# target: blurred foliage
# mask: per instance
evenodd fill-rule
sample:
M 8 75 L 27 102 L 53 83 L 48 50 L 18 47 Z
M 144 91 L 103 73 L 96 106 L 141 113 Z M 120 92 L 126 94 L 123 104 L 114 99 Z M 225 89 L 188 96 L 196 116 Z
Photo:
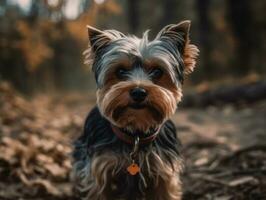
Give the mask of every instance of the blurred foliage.
M 47 23 L 47 24 L 40 23 L 36 25 L 32 31 L 32 27 L 29 24 L 24 21 L 19 21 L 17 24 L 17 30 L 20 34 L 22 38 L 22 39 L 18 41 L 18 48 L 21 52 L 25 59 L 27 63 L 27 67 L 29 71 L 34 71 L 37 67 L 41 65 L 43 61 L 52 57 L 53 55 L 53 51 L 49 46 L 46 41 L 44 41 L 45 37 L 48 37 L 43 32 L 49 33 L 50 32 L 49 27 L 50 29 L 51 25 Z M 59 37 L 58 33 L 54 32 L 52 37 Z
M 120 6 L 113 1 L 109 1 L 99 6 L 92 2 L 83 4 L 83 10 L 75 20 L 66 19 L 64 12 L 65 1 L 61 0 L 52 5 L 46 0 L 32 1 L 29 11 L 25 14 L 18 6 L 6 3 L 1 5 L 5 11 L 0 18 L 1 31 L 0 32 L 0 79 L 5 79 L 11 81 L 16 87 L 24 92 L 30 92 L 42 90 L 60 89 L 87 88 L 90 83 L 90 77 L 84 72 L 83 63 L 82 52 L 87 45 L 87 37 L 86 24 L 94 24 L 96 18 L 100 12 L 115 14 L 120 13 Z
M 228 0 L 224 1 L 208 0 L 150 0 L 144 1 L 136 0 L 132 1 L 128 0 L 79 0 L 77 16 L 73 19 L 68 18 L 65 11 L 67 6 L 72 6 L 71 0 L 60 0 L 56 1 L 46 0 L 31 1 L 29 9 L 24 10 L 17 4 L 11 4 L 6 0 L 1 0 L 0 7 L 0 79 L 11 81 L 15 87 L 24 92 L 51 90 L 85 89 L 93 88 L 94 82 L 90 74 L 83 65 L 82 51 L 87 47 L 87 38 L 86 25 L 90 24 L 103 29 L 117 29 L 123 32 L 135 34 L 139 36 L 147 29 L 151 29 L 151 40 L 164 25 L 171 23 L 176 23 L 184 19 L 192 20 L 192 32 L 191 37 L 193 42 L 198 45 L 201 51 L 198 68 L 190 80 L 195 83 L 204 80 L 214 80 L 219 78 L 244 76 L 249 73 L 266 74 L 265 65 L 266 41 L 265 37 L 266 31 L 265 1 L 261 0 L 253 2 L 246 0 Z

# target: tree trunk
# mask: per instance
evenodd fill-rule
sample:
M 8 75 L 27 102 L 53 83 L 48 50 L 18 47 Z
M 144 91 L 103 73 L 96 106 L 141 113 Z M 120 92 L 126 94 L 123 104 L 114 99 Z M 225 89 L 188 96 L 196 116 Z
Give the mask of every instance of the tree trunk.
M 139 26 L 139 11 L 138 13 L 139 5 L 139 0 L 128 0 L 128 17 L 129 29 L 130 33 L 135 34 L 137 33 Z
M 202 66 L 204 67 L 203 73 L 208 73 L 212 74 L 213 70 L 213 69 L 210 58 L 211 46 L 211 23 L 209 19 L 210 0 L 197 0 L 196 3 L 196 8 L 198 16 L 199 24 L 199 40 L 201 48 L 201 60 L 203 61 L 201 65 Z
M 250 8 L 252 1 L 248 0 L 227 0 L 228 20 L 235 38 L 236 42 L 236 50 L 235 55 L 236 55 L 234 63 L 234 67 L 236 73 L 244 74 L 248 72 L 251 68 L 251 62 L 252 52 L 254 52 L 254 42 L 256 31 L 252 25 L 253 23 L 252 16 Z

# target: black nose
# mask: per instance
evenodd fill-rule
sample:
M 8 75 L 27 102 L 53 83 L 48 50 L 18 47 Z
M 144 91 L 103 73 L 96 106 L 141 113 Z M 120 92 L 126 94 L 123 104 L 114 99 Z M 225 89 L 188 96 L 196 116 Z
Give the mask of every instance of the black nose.
M 147 95 L 147 93 L 145 89 L 138 87 L 134 88 L 130 90 L 130 95 L 133 100 L 138 103 L 142 102 L 146 97 Z

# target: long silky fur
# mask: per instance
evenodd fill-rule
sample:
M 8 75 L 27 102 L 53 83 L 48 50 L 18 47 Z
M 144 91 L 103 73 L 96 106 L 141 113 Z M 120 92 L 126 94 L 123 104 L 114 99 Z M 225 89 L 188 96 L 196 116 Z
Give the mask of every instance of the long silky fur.
M 160 126 L 163 121 L 173 115 L 176 109 L 177 103 L 181 98 L 181 92 L 175 87 L 175 94 L 171 91 L 157 85 L 157 86 L 148 82 L 141 82 L 140 86 L 144 88 L 148 91 L 149 95 L 146 100 L 148 102 L 147 105 L 156 107 L 156 108 L 160 113 L 160 117 L 157 112 L 157 120 L 153 119 L 153 118 L 149 112 L 148 114 L 146 110 L 139 111 L 133 110 L 130 115 L 128 110 L 125 115 L 121 114 L 118 119 L 114 119 L 113 113 L 117 107 L 123 107 L 127 106 L 130 99 L 128 96 L 128 91 L 132 88 L 140 85 L 131 81 L 122 81 L 112 86 L 107 92 L 101 93 L 100 89 L 97 94 L 97 104 L 103 116 L 104 116 L 111 122 L 115 125 L 119 127 L 128 128 L 133 125 L 132 129 L 137 129 L 146 132 L 151 126 L 156 127 Z
M 182 170 L 182 160 L 179 153 L 180 145 L 174 125 L 168 118 L 174 113 L 177 104 L 181 99 L 181 84 L 185 75 L 193 71 L 199 51 L 195 45 L 191 44 L 188 36 L 190 25 L 190 21 L 184 21 L 178 24 L 168 25 L 160 31 L 154 40 L 148 41 L 148 30 L 141 39 L 134 36 L 127 36 L 114 30 L 101 31 L 92 27 L 88 27 L 90 45 L 84 53 L 85 57 L 85 63 L 90 65 L 94 73 L 97 85 L 97 105 L 87 117 L 83 134 L 75 143 L 74 156 L 74 176 L 76 188 L 84 200 L 181 200 L 181 184 L 179 175 Z M 134 176 L 129 175 L 126 169 L 131 163 L 129 155 L 133 148 L 116 137 L 111 128 L 110 122 L 115 125 L 119 121 L 123 127 L 123 121 L 129 120 L 126 115 L 121 114 L 121 120 L 114 119 L 117 114 L 112 115 L 113 108 L 129 103 L 125 96 L 130 88 L 135 86 L 134 81 L 142 82 L 142 87 L 145 86 L 152 98 L 148 99 L 154 112 L 151 116 L 144 112 L 131 112 L 129 116 L 134 116 L 138 119 L 134 121 L 131 129 L 135 128 L 147 130 L 149 125 L 154 125 L 155 114 L 157 110 L 164 118 L 155 122 L 161 129 L 156 139 L 148 145 L 141 146 L 136 159 L 141 169 L 140 173 Z M 132 68 L 133 63 L 137 63 L 139 67 L 148 63 L 157 64 L 168 74 L 155 83 L 142 68 Z M 128 63 L 131 68 L 131 72 L 125 83 L 120 80 L 116 82 L 112 77 L 113 70 L 122 63 Z M 144 120 L 138 115 L 143 115 Z M 119 96 L 120 92 L 124 94 Z
M 182 160 L 180 156 L 180 143 L 176 135 L 176 131 L 172 122 L 168 120 L 164 123 L 156 140 L 149 144 L 141 147 L 138 155 L 137 160 L 141 169 L 141 173 L 135 176 L 131 176 L 126 172 L 126 168 L 130 165 L 129 153 L 132 151 L 132 147 L 118 139 L 112 131 L 110 124 L 106 119 L 102 117 L 97 107 L 95 107 L 88 116 L 86 120 L 84 131 L 80 138 L 75 142 L 74 159 L 74 178 L 76 182 L 76 188 L 84 199 L 89 200 L 144 200 L 181 200 L 181 185 L 179 175 L 182 169 Z
M 167 66 L 167 70 L 171 76 L 172 81 L 176 83 L 183 81 L 183 74 L 192 71 L 195 66 L 195 60 L 199 52 L 196 46 L 189 43 L 190 41 L 185 37 L 183 32 L 171 30 L 179 26 L 176 25 L 169 25 L 160 32 L 154 40 L 150 41 L 148 39 L 148 30 L 144 33 L 142 38 L 138 38 L 134 36 L 127 36 L 115 30 L 107 30 L 95 36 L 94 35 L 90 36 L 90 43 L 88 47 L 84 52 L 85 58 L 85 63 L 91 66 L 95 74 L 97 85 L 100 89 L 104 84 L 105 76 L 110 69 L 123 58 L 127 58 L 129 59 L 133 57 L 143 60 L 147 60 L 152 59 L 162 63 Z

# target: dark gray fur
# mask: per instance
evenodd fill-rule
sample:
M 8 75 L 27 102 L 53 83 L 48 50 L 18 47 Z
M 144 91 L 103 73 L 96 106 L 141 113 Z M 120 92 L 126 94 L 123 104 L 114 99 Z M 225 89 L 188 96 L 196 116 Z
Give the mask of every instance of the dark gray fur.
M 111 30 L 103 31 L 102 34 L 91 34 L 89 48 L 84 53 L 86 57 L 85 63 L 92 65 L 92 70 L 94 71 L 97 85 L 100 89 L 104 84 L 105 76 L 112 66 L 119 62 L 122 59 L 138 60 L 155 59 L 162 63 L 167 69 L 172 79 L 172 81 L 178 84 L 178 82 L 183 82 L 183 77 L 184 65 L 182 57 L 183 49 L 186 39 L 188 30 L 183 28 L 182 26 L 174 25 L 169 25 L 160 32 L 154 40 L 150 41 L 148 39 L 148 30 L 144 33 L 142 38 L 138 38 L 134 36 L 127 36 L 115 30 Z

